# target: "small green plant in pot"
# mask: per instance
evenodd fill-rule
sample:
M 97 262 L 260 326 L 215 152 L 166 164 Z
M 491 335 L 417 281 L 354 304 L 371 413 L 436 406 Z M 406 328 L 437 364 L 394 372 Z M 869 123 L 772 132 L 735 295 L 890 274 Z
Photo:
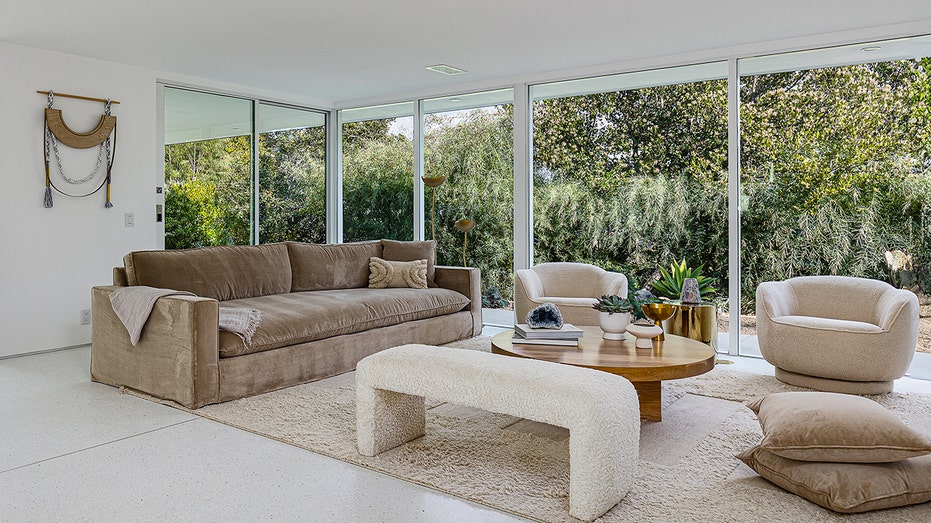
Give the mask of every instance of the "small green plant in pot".
M 672 299 L 679 299 L 682 290 L 683 282 L 688 278 L 693 278 L 697 280 L 700 294 L 706 296 L 714 293 L 716 289 L 713 286 L 714 282 L 713 278 L 701 275 L 703 265 L 693 268 L 688 267 L 684 259 L 680 262 L 673 262 L 668 271 L 664 268 L 660 268 L 660 279 L 651 283 L 653 293 L 661 297 Z
M 610 340 L 624 340 L 626 329 L 630 322 L 630 314 L 634 307 L 627 298 L 622 298 L 615 295 L 603 295 L 592 305 L 593 309 L 599 311 L 599 325 L 603 333 L 603 338 Z
M 605 312 L 609 314 L 628 312 L 632 311 L 633 307 L 629 300 L 615 295 L 602 295 L 593 305 L 594 309 L 600 312 Z

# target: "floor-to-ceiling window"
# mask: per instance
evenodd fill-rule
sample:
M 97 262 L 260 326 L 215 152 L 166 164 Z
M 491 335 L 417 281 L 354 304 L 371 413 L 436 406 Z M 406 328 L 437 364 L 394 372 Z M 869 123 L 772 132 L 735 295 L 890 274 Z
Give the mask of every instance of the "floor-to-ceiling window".
M 163 90 L 164 108 L 164 178 L 165 248 L 174 249 L 219 245 L 237 245 L 291 240 L 322 242 L 325 237 L 326 113 L 251 99 L 165 86 Z M 255 175 L 256 156 L 259 172 Z
M 343 240 L 347 242 L 378 239 L 413 240 L 414 160 L 413 129 L 413 103 L 408 103 L 346 110 L 342 111 Z
M 258 143 L 259 163 L 259 243 L 265 243 L 289 240 L 322 243 L 326 240 L 325 180 L 326 168 L 326 118 L 323 113 L 265 103 L 260 103 L 259 108 Z
M 931 39 L 923 37 L 740 60 L 741 196 L 741 246 L 743 331 L 755 332 L 755 288 L 760 282 L 806 275 L 834 274 L 879 279 L 916 291 L 925 310 L 931 282 L 931 57 Z M 928 322 L 923 318 L 918 350 L 931 352 Z M 758 351 L 751 338 L 742 345 L 747 353 Z
M 703 297 L 726 307 L 728 278 L 727 63 L 713 63 L 533 86 L 533 241 L 534 263 L 554 261 L 586 262 L 626 274 L 636 290 L 656 280 L 658 270 L 682 261 L 714 279 L 713 290 L 707 289 Z M 728 328 L 722 317 L 721 330 Z
M 253 101 L 244 99 L 166 87 L 164 91 L 165 163 L 165 247 L 171 249 L 218 245 L 250 244 L 252 240 L 252 157 Z
M 495 287 L 504 300 L 512 299 L 513 277 L 513 121 L 512 89 L 485 92 L 424 100 L 424 175 L 429 183 L 425 183 L 425 238 L 438 240 L 437 262 L 444 265 L 467 265 L 481 269 L 483 290 Z M 474 227 L 466 234 L 462 230 L 463 220 L 474 222 Z

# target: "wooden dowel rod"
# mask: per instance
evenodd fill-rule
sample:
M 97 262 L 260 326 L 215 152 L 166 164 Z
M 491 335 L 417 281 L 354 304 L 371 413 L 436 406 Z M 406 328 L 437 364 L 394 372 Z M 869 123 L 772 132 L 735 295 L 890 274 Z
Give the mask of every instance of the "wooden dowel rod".
M 68 98 L 105 103 L 108 101 L 105 99 L 76 95 L 54 92 L 54 96 Z M 48 95 L 50 91 L 35 91 L 39 94 Z M 120 104 L 120 102 L 115 100 L 110 100 L 111 104 Z

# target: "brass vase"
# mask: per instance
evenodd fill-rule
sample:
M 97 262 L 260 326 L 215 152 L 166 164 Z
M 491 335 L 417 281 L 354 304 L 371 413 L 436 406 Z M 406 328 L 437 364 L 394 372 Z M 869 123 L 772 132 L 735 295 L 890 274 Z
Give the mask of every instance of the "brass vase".
M 665 320 L 670 318 L 675 312 L 675 305 L 668 303 L 649 303 L 641 305 L 641 308 L 644 313 L 649 319 L 654 321 L 656 326 L 662 330 L 663 326 L 662 322 Z M 664 333 L 661 333 L 655 338 L 659 341 L 664 341 L 665 339 Z

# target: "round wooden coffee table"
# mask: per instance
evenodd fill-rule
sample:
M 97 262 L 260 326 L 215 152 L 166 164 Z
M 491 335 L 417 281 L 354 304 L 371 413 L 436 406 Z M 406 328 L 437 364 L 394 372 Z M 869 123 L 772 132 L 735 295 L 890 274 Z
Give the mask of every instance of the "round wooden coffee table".
M 580 327 L 585 332 L 577 347 L 512 344 L 513 330 L 503 331 L 492 338 L 492 353 L 535 359 L 597 369 L 622 376 L 631 381 L 638 393 L 641 418 L 652 421 L 662 421 L 662 381 L 695 376 L 712 370 L 715 364 L 716 354 L 710 346 L 689 338 L 667 334 L 663 342 L 653 341 L 652 348 L 635 349 L 633 337 L 629 333 L 626 341 L 602 340 L 602 331 L 596 327 Z

